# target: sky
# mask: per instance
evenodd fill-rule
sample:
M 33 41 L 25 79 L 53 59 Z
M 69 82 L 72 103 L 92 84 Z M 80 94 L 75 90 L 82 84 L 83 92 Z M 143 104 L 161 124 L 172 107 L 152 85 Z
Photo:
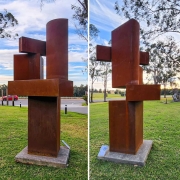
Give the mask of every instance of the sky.
M 100 31 L 97 38 L 93 41 L 94 44 L 103 45 L 109 46 L 108 45 L 109 40 L 111 40 L 111 31 L 118 27 L 127 21 L 129 20 L 122 15 L 118 15 L 114 9 L 115 2 L 118 0 L 110 0 L 112 1 L 106 0 L 90 0 L 90 24 L 94 24 L 98 29 Z M 94 83 L 94 89 L 104 89 L 103 87 L 103 83 L 100 77 L 97 82 Z M 173 35 L 176 40 L 176 42 L 180 42 L 180 34 L 171 33 L 167 33 L 166 36 L 169 35 Z M 112 89 L 112 86 L 111 75 L 108 80 L 107 90 L 108 88 L 108 90 Z M 143 22 L 139 22 L 141 27 L 146 28 L 146 26 Z M 165 36 L 161 36 L 155 39 L 156 40 L 163 40 Z M 144 80 L 145 83 L 146 78 L 144 72 L 143 76 Z M 119 0 L 119 5 L 121 5 L 120 2 L 123 2 Z
M 116 0 L 110 0 L 112 1 L 106 0 L 90 0 L 90 24 L 94 24 L 98 29 L 99 31 L 98 36 L 94 41 L 93 43 L 95 44 L 109 46 L 108 43 L 111 39 L 111 31 L 113 30 L 128 20 L 123 17 L 119 17 L 121 16 L 117 15 L 114 9 L 114 5 Z M 99 78 L 94 84 L 94 89 L 104 89 L 103 84 L 103 82 L 101 78 Z M 109 90 L 114 88 L 112 88 L 111 74 L 108 79 L 107 89 Z
M 18 33 L 19 37 L 23 36 L 40 40 L 46 41 L 46 24 L 51 20 L 59 18 L 68 18 L 68 29 L 69 27 L 68 33 L 69 37 L 68 38 L 68 57 L 69 61 L 68 66 L 69 66 L 68 79 L 74 81 L 74 85 L 80 86 L 82 84 L 87 85 L 87 73 L 82 72 L 88 64 L 83 60 L 87 58 L 87 50 L 88 46 L 86 41 L 81 39 L 76 33 L 75 24 L 76 22 L 71 18 L 74 12 L 71 8 L 71 4 L 76 4 L 76 0 L 57 0 L 53 2 L 49 3 L 45 3 L 41 9 L 40 4 L 40 0 L 0 0 L 1 5 L 0 6 L 0 12 L 4 12 L 4 9 L 13 14 L 18 21 L 18 26 L 11 29 L 14 32 Z M 2 39 L 1 37 L 0 42 L 0 84 L 6 84 L 13 79 L 13 54 L 19 54 L 18 43 L 18 39 L 14 40 Z M 45 56 L 44 59 L 44 65 L 45 63 L 44 69 L 46 69 Z

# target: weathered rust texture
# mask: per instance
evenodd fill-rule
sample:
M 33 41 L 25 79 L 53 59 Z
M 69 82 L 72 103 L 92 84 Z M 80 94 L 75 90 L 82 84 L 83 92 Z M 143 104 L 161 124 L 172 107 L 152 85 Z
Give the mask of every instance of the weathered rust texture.
M 112 55 L 111 51 L 112 47 L 107 46 L 97 45 L 96 48 L 96 57 L 97 61 L 112 62 Z M 149 63 L 149 54 L 148 52 L 144 52 L 140 51 L 140 65 L 148 65 Z
M 28 54 L 14 55 L 14 81 L 9 81 L 8 84 L 9 90 L 9 94 L 15 94 L 24 96 L 28 96 L 28 153 L 32 154 L 57 157 L 60 147 L 60 97 L 65 96 L 73 96 L 73 82 L 68 80 L 68 19 L 56 19 L 51 21 L 47 25 L 47 42 L 37 40 L 29 38 L 23 37 L 19 38 L 19 51 L 27 53 Z M 47 55 L 46 71 L 46 75 L 47 79 L 42 80 L 43 72 L 42 55 Z
M 55 97 L 59 96 L 59 80 L 57 79 L 50 79 L 48 80 L 24 80 L 10 81 L 8 82 L 9 90 L 9 94 L 15 94 L 23 96 L 57 96 Z
M 29 96 L 28 99 L 28 153 L 31 154 L 35 154 L 40 155 L 57 157 L 60 147 L 60 98 L 58 97 L 41 97 Z
M 126 88 L 126 100 L 129 101 L 142 101 L 147 100 L 145 101 L 150 100 L 160 100 L 160 85 L 127 85 Z
M 14 55 L 14 80 L 22 80 L 39 79 L 43 79 L 43 70 L 42 66 L 43 64 L 43 60 L 40 56 L 40 54 L 18 54 Z
M 149 53 L 147 52 L 140 52 L 140 65 L 148 65 L 149 63 Z
M 98 61 L 112 62 L 111 61 L 111 47 L 98 45 L 96 47 L 96 53 L 97 51 L 96 57 Z
M 68 97 L 73 96 L 73 81 L 60 81 L 59 86 L 59 95 L 60 97 L 64 97 L 67 96 Z
M 16 94 L 20 96 L 53 96 L 58 97 L 72 96 L 73 92 L 73 82 L 71 81 L 59 81 L 59 79 L 48 79 L 44 80 L 23 80 L 9 81 L 8 84 L 10 90 L 9 94 Z
M 124 100 L 125 101 L 109 101 L 109 125 L 110 145 L 110 151 L 131 154 L 136 154 L 136 153 L 143 141 L 143 102 L 128 102 Z
M 46 54 L 46 42 L 44 41 L 34 39 L 25 37 L 21 37 L 20 39 L 19 37 L 19 52 L 28 53 L 38 53 L 42 56 L 45 56 Z
M 119 27 L 112 31 L 112 83 L 112 87 L 114 88 L 125 87 L 125 85 L 130 84 L 139 84 L 139 66 L 140 62 L 139 41 L 139 24 L 136 20 L 132 19 L 130 20 Z
M 109 101 L 109 121 L 110 143 L 110 151 L 131 154 L 136 154 L 139 148 L 143 142 L 143 100 L 160 100 L 160 85 L 143 85 L 143 69 L 139 65 L 149 65 L 149 53 L 139 51 L 139 24 L 136 20 L 132 19 L 112 31 L 112 47 L 107 47 L 98 45 L 96 50 L 97 60 L 101 61 L 112 62 L 112 87 L 115 88 L 123 87 L 126 88 L 126 101 Z
M 47 64 L 46 71 L 46 75 L 47 79 L 58 78 L 63 80 L 67 80 L 68 78 L 68 20 L 66 19 L 54 19 L 56 20 L 49 21 L 47 24 L 47 30 L 46 34 L 47 38 L 46 45 L 46 53 L 47 51 L 46 60 L 46 66 Z

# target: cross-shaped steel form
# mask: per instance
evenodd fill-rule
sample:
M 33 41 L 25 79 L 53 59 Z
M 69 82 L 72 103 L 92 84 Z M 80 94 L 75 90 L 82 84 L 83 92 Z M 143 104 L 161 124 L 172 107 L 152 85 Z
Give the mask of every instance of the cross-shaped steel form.
M 139 49 L 139 35 L 140 29 L 139 24 L 136 20 L 132 19 L 112 31 L 112 46 L 110 47 L 102 46 L 98 45 L 96 49 L 97 60 L 100 61 L 112 62 L 112 88 L 126 88 L 126 100 L 109 101 L 109 125 L 110 147 L 110 151 L 123 153 L 130 154 L 136 154 L 143 142 L 143 100 L 160 100 L 160 85 L 143 85 L 143 70 L 139 65 L 149 65 L 149 56 L 148 52 L 141 52 Z

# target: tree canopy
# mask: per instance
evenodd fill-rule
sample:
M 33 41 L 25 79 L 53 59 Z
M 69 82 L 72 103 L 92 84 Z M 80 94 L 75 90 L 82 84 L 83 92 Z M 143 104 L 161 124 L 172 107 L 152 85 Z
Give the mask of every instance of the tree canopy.
M 123 0 L 123 5 L 119 5 L 118 1 L 115 2 L 115 9 L 118 14 L 119 14 L 123 13 L 126 18 L 134 18 L 140 21 L 141 21 L 145 22 L 148 28 L 148 30 L 141 30 L 142 37 L 145 39 L 148 38 L 156 37 L 160 35 L 165 33 L 170 32 L 180 33 L 180 28 L 179 30 L 180 24 L 180 1 L 178 0 L 127 0 Z
M 11 13 L 6 10 L 4 12 L 0 12 L 0 38 L 15 38 L 19 35 L 17 33 L 11 32 L 13 31 L 9 29 L 12 27 L 16 27 L 14 26 L 18 25 L 18 21 L 17 20 Z
M 144 66 L 144 70 L 145 69 L 147 73 L 152 75 L 154 82 L 154 84 L 166 84 L 168 80 L 174 76 L 176 76 L 179 71 L 180 73 L 180 58 L 178 57 L 180 52 L 180 50 L 175 42 L 173 37 L 168 37 L 163 41 L 157 41 L 157 42 L 150 45 L 150 43 L 148 46 L 146 50 L 147 51 L 149 52 L 150 56 L 150 62 L 149 66 Z
M 78 4 L 79 5 L 72 4 L 70 8 L 74 10 L 73 19 L 77 20 L 79 25 L 77 25 L 75 24 L 77 34 L 82 38 L 87 41 L 88 41 L 88 29 L 87 31 L 88 25 L 88 0 L 77 0 Z

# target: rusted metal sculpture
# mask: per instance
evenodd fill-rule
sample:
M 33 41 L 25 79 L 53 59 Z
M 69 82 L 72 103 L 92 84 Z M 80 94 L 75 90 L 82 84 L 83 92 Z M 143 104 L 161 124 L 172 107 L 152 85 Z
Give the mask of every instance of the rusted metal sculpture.
M 23 96 L 28 96 L 28 153 L 37 155 L 46 156 L 57 157 L 58 153 L 60 149 L 60 108 L 61 96 L 73 96 L 73 82 L 68 80 L 68 19 L 56 19 L 47 23 L 47 31 L 46 35 L 47 39 L 46 42 L 29 38 L 23 37 L 19 38 L 19 51 L 27 54 L 22 54 L 14 55 L 14 81 L 9 81 L 8 84 L 9 90 L 9 94 L 15 94 Z M 43 67 L 42 60 L 41 56 L 46 56 L 46 78 L 48 79 L 43 79 Z
M 128 154 L 136 154 L 143 142 L 143 100 L 160 100 L 160 85 L 143 85 L 143 69 L 138 65 L 148 65 L 149 61 L 149 54 L 146 52 L 140 52 L 139 47 L 139 35 L 140 29 L 139 24 L 136 20 L 132 19 L 112 31 L 112 47 L 101 46 L 97 45 L 97 60 L 101 61 L 112 62 L 112 88 L 126 88 L 126 100 L 113 101 L 109 101 L 109 126 L 110 144 L 109 150 L 112 152 L 116 152 Z

